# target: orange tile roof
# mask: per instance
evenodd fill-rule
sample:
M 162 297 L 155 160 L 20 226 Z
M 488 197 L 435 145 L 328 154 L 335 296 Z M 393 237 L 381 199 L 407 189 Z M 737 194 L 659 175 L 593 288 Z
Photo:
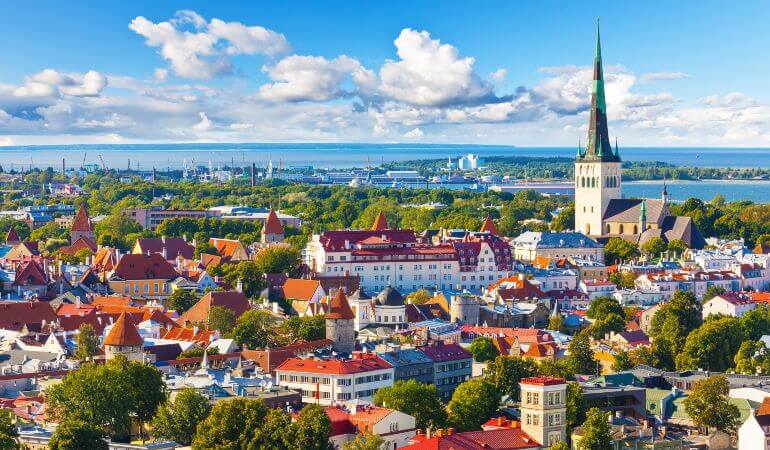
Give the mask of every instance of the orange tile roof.
M 123 296 L 95 296 L 91 303 L 94 306 L 100 306 L 98 307 L 107 306 L 129 306 L 131 302 L 131 297 Z
M 140 346 L 143 344 L 143 340 L 130 316 L 123 312 L 114 324 L 104 341 L 104 345 L 119 346 Z
M 749 295 L 752 300 L 757 303 L 770 303 L 770 292 L 749 292 Z
M 371 229 L 374 231 L 380 231 L 389 229 L 389 226 L 386 218 L 383 212 L 381 211 L 380 211 L 373 224 Z
M 265 234 L 284 234 L 284 230 L 282 225 L 275 211 L 271 208 L 268 215 L 264 225 L 263 232 Z
M 756 414 L 758 416 L 770 415 L 770 397 L 765 397 L 762 402 Z
M 327 360 L 292 358 L 288 359 L 275 369 L 278 371 L 283 371 L 305 373 L 336 374 L 340 375 L 347 374 L 353 374 L 379 370 L 393 368 L 388 362 L 373 354 L 369 354 L 364 356 L 351 359 L 342 360 L 342 359 Z
M 235 291 L 210 291 L 204 295 L 201 299 L 180 317 L 180 323 L 184 324 L 199 323 L 208 323 L 209 315 L 212 306 L 219 306 L 229 309 L 233 312 L 236 319 L 245 312 L 250 309 L 249 301 L 243 293 Z
M 330 302 L 328 311 L 325 316 L 328 319 L 335 319 L 350 320 L 354 319 L 354 315 L 345 294 L 342 289 L 338 289 Z
M 499 233 L 491 217 L 492 216 L 487 215 L 481 227 L 480 231 L 483 232 L 487 232 L 493 235 L 498 235 Z
M 82 204 L 77 212 L 75 217 L 73 221 L 71 230 L 74 231 L 89 232 L 93 230 L 92 224 L 85 208 Z
M 217 249 L 217 251 L 220 255 L 224 257 L 232 257 L 239 248 L 242 248 L 242 244 L 238 240 L 226 239 L 212 238 L 208 241 Z
M 184 341 L 189 342 L 195 342 L 207 344 L 211 342 L 214 335 L 214 331 L 191 328 L 177 327 L 169 330 L 163 335 L 163 339 Z
M 285 299 L 290 299 L 311 300 L 314 295 L 321 286 L 320 281 L 316 280 L 298 279 L 290 278 L 285 281 L 283 287 L 283 291 Z

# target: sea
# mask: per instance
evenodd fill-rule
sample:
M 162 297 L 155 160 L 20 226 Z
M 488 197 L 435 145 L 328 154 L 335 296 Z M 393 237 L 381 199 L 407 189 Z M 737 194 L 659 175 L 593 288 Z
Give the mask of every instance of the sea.
M 263 168 L 272 160 L 275 167 L 280 163 L 284 168 L 309 167 L 324 169 L 363 167 L 369 164 L 420 159 L 453 159 L 469 153 L 485 156 L 575 157 L 576 149 L 567 147 L 525 147 L 490 145 L 318 143 L 287 144 L 283 143 L 193 143 L 187 144 L 142 144 L 15 146 L 0 147 L 0 164 L 5 170 L 38 167 L 60 168 L 63 160 L 67 167 L 79 167 L 85 164 L 104 165 L 108 167 L 150 170 L 180 169 L 186 164 L 219 167 L 227 165 L 249 165 L 253 162 Z M 681 166 L 747 168 L 770 168 L 770 148 L 700 147 L 630 147 L 620 149 L 623 159 L 629 161 L 660 161 Z M 682 201 L 689 197 L 711 199 L 718 193 L 724 195 L 727 200 L 750 200 L 756 202 L 770 202 L 770 181 L 753 180 L 745 181 L 707 181 L 669 181 L 669 191 L 673 199 Z M 624 194 L 629 197 L 658 197 L 662 189 L 662 183 L 657 181 L 624 183 Z

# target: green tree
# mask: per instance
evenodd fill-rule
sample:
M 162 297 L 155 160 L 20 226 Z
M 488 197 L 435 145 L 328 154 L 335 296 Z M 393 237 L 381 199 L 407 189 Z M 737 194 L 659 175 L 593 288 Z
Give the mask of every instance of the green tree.
M 568 346 L 568 350 L 569 356 L 567 357 L 572 373 L 579 374 L 595 374 L 597 365 L 593 351 L 590 345 L 590 339 L 589 330 L 583 330 L 575 335 Z
M 738 423 L 739 413 L 738 407 L 729 402 L 729 384 L 725 376 L 711 376 L 698 381 L 693 386 L 692 390 L 685 400 L 685 410 L 697 426 L 702 426 L 730 433 L 734 432 Z
M 469 350 L 473 355 L 475 361 L 480 362 L 486 362 L 494 359 L 499 355 L 499 351 L 494 345 L 492 339 L 485 337 L 478 337 L 473 340 L 469 346 Z
M 123 251 L 129 251 L 134 240 L 131 236 L 143 231 L 142 227 L 137 222 L 121 211 L 109 215 L 99 222 L 95 227 L 95 233 L 98 244 L 115 246 Z
M 756 308 L 746 312 L 740 319 L 744 332 L 748 339 L 759 340 L 763 335 L 770 334 L 770 307 L 764 303 L 756 305 Z
M 92 424 L 111 434 L 114 441 L 125 441 L 129 436 L 131 419 L 143 422 L 153 417 L 158 407 L 165 399 L 165 387 L 161 374 L 155 367 L 136 362 L 129 362 L 125 357 L 119 356 L 105 364 L 83 364 L 78 371 L 70 372 L 61 383 L 49 387 L 46 391 L 46 400 L 53 419 L 60 421 L 70 420 Z
M 292 344 L 298 341 L 311 341 L 325 338 L 325 319 L 324 315 L 314 315 L 312 316 L 306 316 L 302 317 L 294 316 L 289 317 L 280 324 L 279 331 L 282 343 L 288 345 Z
M 603 339 L 608 334 L 612 332 L 621 332 L 625 329 L 626 321 L 624 317 L 615 313 L 610 313 L 595 320 L 593 324 L 590 326 L 589 330 L 592 336 L 596 339 Z
M 213 306 L 210 308 L 207 326 L 209 330 L 219 330 L 222 334 L 227 335 L 233 330 L 236 324 L 235 314 L 231 309 L 220 306 Z
M 607 414 L 597 408 L 591 408 L 586 414 L 586 419 L 582 426 L 582 433 L 578 445 L 578 449 L 583 450 L 611 450 L 614 448 L 611 433 L 611 428 L 609 423 Z
M 179 354 L 178 358 L 198 358 L 202 357 L 204 353 L 204 349 L 200 347 L 195 346 L 183 351 Z M 205 350 L 206 354 L 210 356 L 213 355 L 219 354 L 219 349 L 216 347 L 210 347 Z
M 689 248 L 685 242 L 679 239 L 676 239 L 669 241 L 667 248 L 668 251 L 673 253 L 677 255 L 681 255 Z
M 293 444 L 295 436 L 295 427 L 291 422 L 291 418 L 282 409 L 274 408 L 269 410 L 263 424 L 260 429 L 255 432 L 253 437 L 246 448 L 249 450 L 275 450 L 292 449 L 296 448 Z
M 13 425 L 11 414 L 4 410 L 0 412 L 0 449 L 7 450 L 16 450 L 21 448 L 16 440 L 18 433 L 14 424 Z
M 567 383 L 566 400 L 566 423 L 568 427 L 573 428 L 581 424 L 585 421 L 586 413 L 586 404 L 580 384 L 576 381 Z
M 718 285 L 712 285 L 708 286 L 702 298 L 702 302 L 704 303 L 711 299 L 715 297 L 723 294 L 726 292 L 724 288 Z
M 207 398 L 191 388 L 185 388 L 177 394 L 173 402 L 169 402 L 159 408 L 152 422 L 153 435 L 157 438 L 169 439 L 183 445 L 191 445 L 197 425 L 208 417 L 211 410 L 211 406 Z
M 677 290 L 671 300 L 661 306 L 652 318 L 649 335 L 653 338 L 653 344 L 658 347 L 655 352 L 659 367 L 669 370 L 673 369 L 675 365 L 674 356 L 681 353 L 687 337 L 691 331 L 700 326 L 701 322 L 701 304 L 691 292 Z
M 751 375 L 766 374 L 770 373 L 770 354 L 762 341 L 746 340 L 741 345 L 734 359 L 735 365 L 735 371 L 742 374 Z
M 552 231 L 559 231 L 574 230 L 575 226 L 575 211 L 574 204 L 563 208 L 552 222 L 551 221 L 550 227 Z
M 554 331 L 563 332 L 565 331 L 565 322 L 564 317 L 560 314 L 554 314 L 556 315 L 551 315 L 549 319 L 549 323 L 547 329 Z
M 495 388 L 498 394 L 498 398 L 507 395 L 515 401 L 519 400 L 520 394 L 519 382 L 521 378 L 530 377 L 536 375 L 538 371 L 537 363 L 532 358 L 523 358 L 515 356 L 508 356 L 500 355 L 488 363 L 485 379 Z
M 300 263 L 300 256 L 299 252 L 291 248 L 287 248 L 274 246 L 259 251 L 256 256 L 255 261 L 260 272 L 268 274 L 277 273 L 285 274 L 293 272 Z
M 384 444 L 383 438 L 378 435 L 369 433 L 363 434 L 358 433 L 355 437 L 354 440 L 343 443 L 342 450 L 381 450 Z
M 614 237 L 609 239 L 605 246 L 605 261 L 609 264 L 615 264 L 621 260 L 627 260 L 639 256 L 639 252 L 637 246 L 632 243 L 616 237 Z
M 76 340 L 76 344 L 75 357 L 81 362 L 91 358 L 99 353 L 99 346 L 100 348 L 99 338 L 90 324 L 82 324 L 79 328 Z
M 107 450 L 109 447 L 103 431 L 96 425 L 80 420 L 75 420 L 69 419 L 59 424 L 52 436 L 48 446 L 52 450 Z
M 615 360 L 611 367 L 614 372 L 620 372 L 624 371 L 629 370 L 635 366 L 631 359 L 629 352 L 625 351 L 619 351 L 615 356 Z
M 499 401 L 499 396 L 497 391 L 493 385 L 484 379 L 471 379 L 459 385 L 454 392 L 450 401 L 447 406 L 449 423 L 459 430 L 464 431 L 476 430 L 497 412 Z
M 666 251 L 667 245 L 663 239 L 659 237 L 652 237 L 642 244 L 641 248 L 643 252 L 647 255 L 652 257 L 657 256 Z
M 732 317 L 723 317 L 706 321 L 703 325 L 691 332 L 687 337 L 682 350 L 676 357 L 676 365 L 680 370 L 701 368 L 705 370 L 720 371 L 725 371 L 733 366 L 735 356 L 745 338 L 739 319 Z
M 558 441 L 550 446 L 547 450 L 570 450 L 569 446 L 566 442 L 562 441 Z
M 633 289 L 635 286 L 635 281 L 637 277 L 637 273 L 630 271 L 615 271 L 608 276 L 609 280 L 615 284 L 620 288 Z
M 427 303 L 433 296 L 425 289 L 419 289 L 414 291 L 407 296 L 407 300 L 414 304 L 418 305 Z
M 267 415 L 268 409 L 263 400 L 239 397 L 221 401 L 215 404 L 206 418 L 198 424 L 192 443 L 192 450 L 206 450 L 210 449 L 225 450 L 239 450 L 245 447 L 245 444 L 252 441 L 255 433 L 259 431 Z
M 244 295 L 249 298 L 255 298 L 259 296 L 259 292 L 264 286 L 263 273 L 256 261 L 242 261 L 235 264 L 222 264 L 211 269 L 210 274 L 215 275 L 222 276 L 225 281 L 232 286 L 236 286 L 240 280 L 242 284 Z
M 614 313 L 622 317 L 626 314 L 619 302 L 614 298 L 607 296 L 602 296 L 594 299 L 591 303 L 586 313 L 587 318 L 598 319 L 606 316 L 609 314 Z
M 375 392 L 373 399 L 374 404 L 394 409 L 415 417 L 417 429 L 424 429 L 430 427 L 436 429 L 444 426 L 447 418 L 445 409 L 441 402 L 439 390 L 433 385 L 424 384 L 413 379 L 396 381 L 393 386 L 381 388 Z
M 199 299 L 193 291 L 185 289 L 175 289 L 165 301 L 166 306 L 168 309 L 176 311 L 177 313 L 181 314 L 190 309 Z
M 307 405 L 301 411 L 295 423 L 295 433 L 294 444 L 298 449 L 317 450 L 327 450 L 329 443 L 329 438 L 332 432 L 332 428 L 330 420 L 322 407 L 318 405 Z
M 275 319 L 270 312 L 262 310 L 249 310 L 239 317 L 233 330 L 233 337 L 239 345 L 254 349 L 267 347 L 272 342 L 275 335 Z
M 566 359 L 562 359 L 554 361 L 546 359 L 538 362 L 538 376 L 545 376 L 561 378 L 565 378 L 566 379 L 571 378 L 575 375 L 571 370 L 570 365 Z

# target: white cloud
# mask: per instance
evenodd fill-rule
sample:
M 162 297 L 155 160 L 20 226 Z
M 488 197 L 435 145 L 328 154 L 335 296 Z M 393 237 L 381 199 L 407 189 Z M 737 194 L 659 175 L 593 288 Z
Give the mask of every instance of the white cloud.
M 350 75 L 355 83 L 362 86 L 373 86 L 374 74 L 365 68 L 355 59 L 343 55 L 332 60 L 317 56 L 308 56 L 292 55 L 282 59 L 276 64 L 264 69 L 274 82 L 262 85 L 257 93 L 259 98 L 275 101 L 325 101 L 345 95 L 340 84 Z
M 168 70 L 166 69 L 160 68 L 156 68 L 154 72 L 154 78 L 159 81 L 166 81 L 168 77 Z
M 460 57 L 457 49 L 449 44 L 442 44 L 438 39 L 432 39 L 427 31 L 416 31 L 408 28 L 403 30 L 394 42 L 400 59 L 396 61 L 386 61 L 380 70 L 380 90 L 384 95 L 405 103 L 423 106 L 443 106 L 459 104 L 471 104 L 489 101 L 493 96 L 492 87 L 479 78 L 473 69 L 474 57 Z
M 642 81 L 646 82 L 659 81 L 678 80 L 680 79 L 691 78 L 691 76 L 683 72 L 654 72 L 646 73 L 642 75 Z
M 200 121 L 192 127 L 197 131 L 207 131 L 211 129 L 213 125 L 212 121 L 208 118 L 205 112 L 199 112 Z
M 497 83 L 502 82 L 507 74 L 507 70 L 503 68 L 502 68 L 490 73 L 489 78 L 490 76 L 490 79 Z
M 153 47 L 158 47 L 163 58 L 169 61 L 176 75 L 188 78 L 205 79 L 222 74 L 227 74 L 232 71 L 231 56 L 242 54 L 250 55 L 261 54 L 271 56 L 288 51 L 289 45 L 283 34 L 258 26 L 247 26 L 237 22 L 226 22 L 215 18 L 209 22 L 193 11 L 180 11 L 169 21 L 155 23 L 142 16 L 135 17 L 129 25 L 129 29 L 146 38 L 146 45 Z M 192 25 L 192 30 L 185 29 L 187 25 Z
M 424 137 L 424 132 L 419 128 L 415 128 L 405 133 L 403 136 L 404 137 L 408 139 L 420 139 Z

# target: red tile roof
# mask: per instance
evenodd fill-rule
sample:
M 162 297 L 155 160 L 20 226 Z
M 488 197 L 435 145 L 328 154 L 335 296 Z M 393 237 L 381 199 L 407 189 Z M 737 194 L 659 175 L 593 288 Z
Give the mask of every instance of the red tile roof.
M 123 312 L 118 319 L 113 325 L 104 341 L 104 345 L 119 346 L 140 346 L 143 344 L 143 340 L 130 316 Z
M 179 321 L 184 324 L 203 323 L 207 323 L 209 318 L 210 309 L 214 306 L 224 307 L 233 311 L 236 319 L 245 312 L 250 309 L 249 301 L 243 293 L 235 291 L 211 291 L 206 294 L 194 305 L 180 317 Z
M 92 301 L 91 304 L 95 306 L 129 306 L 131 303 L 131 298 L 127 296 L 95 296 Z
M 520 450 L 539 449 L 540 445 L 531 437 L 519 428 L 495 429 L 495 430 L 445 434 L 429 438 L 419 435 L 414 438 L 415 443 L 400 448 L 411 450 Z
M 288 359 L 275 369 L 277 371 L 345 375 L 374 371 L 393 368 L 388 362 L 373 354 L 367 354 L 365 355 L 354 355 L 354 359 L 336 359 L 330 360 L 310 359 L 292 358 Z
M 163 279 L 170 280 L 179 276 L 172 265 L 159 254 L 144 255 L 142 254 L 126 254 L 121 258 L 113 273 L 124 280 L 142 280 Z
M 6 238 L 6 244 L 16 244 L 20 243 L 20 239 L 18 234 L 14 227 L 10 227 L 7 233 Z
M 64 247 L 60 250 L 63 252 L 70 255 L 75 255 L 79 250 L 86 249 L 94 253 L 97 251 L 97 245 L 90 239 L 84 236 L 81 236 L 73 243 L 70 246 Z
M 499 233 L 491 217 L 488 215 L 485 219 L 481 227 L 480 231 L 483 232 L 487 232 L 493 235 L 499 235 Z
M 263 232 L 265 234 L 284 234 L 284 230 L 282 225 L 275 211 L 271 208 L 268 215 L 264 225 Z
M 24 264 L 19 265 L 16 270 L 14 285 L 21 286 L 33 286 L 46 285 L 48 284 L 47 277 L 43 268 L 34 259 Z
M 386 230 L 390 228 L 388 224 L 387 220 L 383 212 L 380 211 L 373 224 L 371 230 L 375 231 L 379 231 Z
M 19 330 L 26 324 L 38 324 L 44 321 L 48 323 L 55 321 L 57 317 L 53 309 L 49 303 L 45 302 L 0 301 L 0 329 L 11 330 Z
M 522 378 L 520 381 L 521 384 L 537 385 L 544 386 L 566 384 L 565 378 L 549 377 L 528 377 L 526 378 Z
M 93 231 L 93 227 L 89 217 L 87 211 L 84 206 L 81 206 L 77 212 L 73 221 L 71 230 L 74 231 L 88 232 Z
M 464 337 L 471 339 L 475 337 L 482 336 L 492 337 L 493 336 L 500 336 L 508 338 L 518 338 L 520 343 L 534 343 L 553 342 L 553 338 L 551 334 L 543 330 L 526 328 L 511 328 L 491 327 L 464 325 L 461 328 Z
M 342 289 L 338 289 L 330 302 L 328 311 L 325 316 L 328 319 L 334 319 L 353 320 L 354 316 L 353 312 L 348 302 L 346 295 Z
M 445 343 L 441 341 L 435 341 L 428 345 L 419 347 L 417 348 L 435 362 L 453 361 L 472 358 L 473 355 L 456 343 Z

